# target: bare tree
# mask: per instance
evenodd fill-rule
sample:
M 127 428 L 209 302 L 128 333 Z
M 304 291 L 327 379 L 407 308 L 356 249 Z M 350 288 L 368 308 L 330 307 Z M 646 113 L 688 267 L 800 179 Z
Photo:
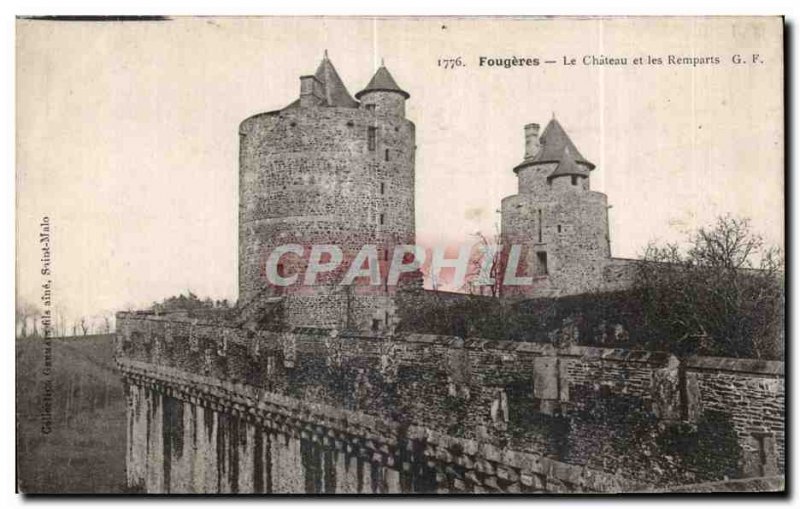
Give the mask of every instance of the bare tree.
M 53 336 L 58 337 L 62 337 L 66 336 L 67 327 L 67 323 L 65 314 L 62 308 L 58 306 L 53 306 L 53 322 L 52 326 L 53 332 Z
M 27 316 L 26 312 L 22 308 L 18 302 L 15 311 L 15 331 L 17 331 L 17 337 L 25 338 L 27 335 Z
M 470 294 L 489 295 L 495 297 L 500 296 L 507 257 L 504 248 L 501 235 L 497 229 L 492 240 L 481 232 L 476 232 L 473 236 L 477 238 L 476 247 L 472 253 L 466 278 L 465 288 Z
M 33 322 L 33 330 L 36 331 L 35 321 L 40 314 L 40 312 L 37 306 L 29 302 L 22 299 L 17 299 L 15 311 L 15 319 L 19 332 L 19 337 L 25 338 L 29 336 L 28 322 L 32 320 Z
M 89 324 L 85 317 L 82 317 L 79 323 L 82 331 L 82 335 L 85 336 L 88 334 L 89 328 Z
M 691 237 L 688 250 L 681 250 L 675 243 L 663 246 L 649 245 L 637 272 L 637 288 L 640 292 L 647 322 L 653 332 L 669 342 L 665 347 L 680 354 L 699 354 L 738 357 L 783 358 L 784 279 L 783 258 L 778 248 L 765 248 L 763 238 L 752 232 L 748 220 L 725 216 L 719 218 L 711 227 L 701 228 Z

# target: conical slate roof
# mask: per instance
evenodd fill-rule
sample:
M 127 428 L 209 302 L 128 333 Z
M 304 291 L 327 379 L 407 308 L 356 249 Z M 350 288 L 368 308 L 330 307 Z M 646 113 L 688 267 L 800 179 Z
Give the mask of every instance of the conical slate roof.
M 548 180 L 556 177 L 568 175 L 574 175 L 588 177 L 590 169 L 585 166 L 577 164 L 575 157 L 571 152 L 569 147 L 565 146 L 558 164 L 554 171 L 548 176 Z
M 352 98 L 338 74 L 332 63 L 328 58 L 326 52 L 314 75 L 322 83 L 325 94 L 327 106 L 350 107 L 357 107 L 358 103 Z
M 314 74 L 315 78 L 321 83 L 324 94 L 324 99 L 323 106 L 336 107 L 343 107 L 358 108 L 358 102 L 353 99 L 327 55 L 327 50 L 323 58 Z M 299 98 L 284 108 L 289 109 L 299 107 L 300 101 Z
M 394 92 L 401 94 L 407 99 L 411 96 L 399 87 L 393 77 L 385 66 L 381 65 L 365 88 L 357 93 L 355 97 L 358 99 L 365 93 L 377 91 Z
M 593 169 L 594 165 L 582 156 L 564 129 L 557 120 L 553 117 L 546 127 L 540 139 L 541 149 L 534 159 L 537 162 L 560 162 L 565 148 L 567 148 L 573 157 L 575 162 L 589 167 Z
M 580 153 L 560 123 L 553 117 L 544 130 L 540 138 L 540 143 L 541 147 L 539 151 L 533 158 L 524 160 L 521 164 L 516 167 L 515 171 L 523 167 L 535 164 L 560 163 L 564 155 L 565 149 L 567 149 L 574 162 L 591 170 L 595 168 L 595 165 L 584 158 Z

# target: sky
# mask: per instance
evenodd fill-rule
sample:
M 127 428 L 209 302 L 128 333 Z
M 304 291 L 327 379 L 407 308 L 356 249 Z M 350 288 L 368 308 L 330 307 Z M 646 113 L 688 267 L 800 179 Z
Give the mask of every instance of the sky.
M 221 17 L 128 23 L 17 21 L 17 295 L 20 300 L 39 301 L 41 294 L 40 220 L 47 215 L 51 225 L 53 304 L 73 319 L 137 307 L 189 290 L 202 297 L 237 299 L 238 124 L 250 115 L 283 107 L 298 98 L 299 76 L 314 73 L 325 49 L 352 95 L 365 86 L 383 58 L 398 84 L 411 94 L 406 114 L 416 125 L 416 228 L 420 243 L 462 243 L 478 231 L 491 235 L 499 221 L 500 199 L 517 192 L 513 167 L 523 159 L 523 126 L 534 121 L 544 126 L 555 114 L 585 158 L 598 165 L 591 175 L 591 188 L 608 194 L 612 255 L 636 258 L 650 241 L 678 241 L 723 213 L 747 217 L 770 244 L 784 246 L 783 60 L 780 18 L 519 19 L 505 18 L 245 18 Z M 717 65 L 630 65 L 634 57 L 719 57 Z M 512 68 L 479 66 L 479 57 L 556 59 L 557 64 Z M 627 66 L 583 66 L 584 56 L 628 57 Z M 464 66 L 446 70 L 437 61 L 460 56 Z M 732 55 L 739 53 L 749 63 L 732 64 Z M 564 57 L 577 59 L 577 66 L 562 66 Z

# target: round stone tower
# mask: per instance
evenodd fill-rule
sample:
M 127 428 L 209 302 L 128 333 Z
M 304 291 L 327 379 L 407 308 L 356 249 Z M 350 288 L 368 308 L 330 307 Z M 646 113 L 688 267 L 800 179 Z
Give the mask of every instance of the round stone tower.
M 399 88 L 387 69 L 381 66 L 365 89 L 352 98 L 326 54 L 315 73 L 300 78 L 300 98 L 281 110 L 255 115 L 240 123 L 239 295 L 240 307 L 247 307 L 265 299 L 282 304 L 285 325 L 348 328 L 378 328 L 387 322 L 391 307 L 388 288 L 383 284 L 395 245 L 415 243 L 414 179 L 415 125 L 404 117 L 405 101 L 410 95 Z M 375 246 L 374 254 L 381 269 L 381 285 L 370 285 L 369 278 L 359 278 L 351 285 L 338 285 L 348 267 L 365 245 Z M 342 252 L 342 260 L 335 271 L 320 273 L 311 285 L 307 271 L 309 260 L 315 256 L 322 265 L 336 261 L 325 247 L 313 251 L 312 246 L 336 245 Z M 281 256 L 270 259 L 278 246 L 301 245 L 302 253 L 290 248 Z M 273 280 L 298 275 L 294 283 L 284 287 Z M 270 263 L 275 267 L 277 278 L 269 274 Z
M 525 156 L 522 162 L 513 169 L 518 178 L 518 194 L 507 197 L 502 201 L 502 236 L 506 247 L 516 244 L 521 246 L 518 275 L 533 277 L 532 285 L 503 286 L 504 295 L 517 295 L 535 297 L 577 294 L 601 289 L 603 282 L 603 269 L 610 257 L 610 250 L 606 195 L 590 190 L 590 172 L 596 167 L 582 156 L 558 121 L 553 117 L 540 137 L 538 124 L 525 125 Z

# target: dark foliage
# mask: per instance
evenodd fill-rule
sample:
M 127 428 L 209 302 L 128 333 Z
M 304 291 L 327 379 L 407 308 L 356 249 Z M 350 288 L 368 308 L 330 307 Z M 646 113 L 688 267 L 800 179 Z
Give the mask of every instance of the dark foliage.
M 612 430 L 611 436 L 604 441 L 600 457 L 613 459 L 604 468 L 622 472 L 631 477 L 652 476 L 653 482 L 676 484 L 684 484 L 719 480 L 740 477 L 739 464 L 741 452 L 737 435 L 728 416 L 719 412 L 707 411 L 694 423 L 660 421 L 650 410 L 647 402 L 638 397 L 594 390 L 590 387 L 576 387 L 576 398 L 584 401 L 582 408 L 570 417 L 574 420 L 580 420 L 597 430 L 604 429 Z
M 769 359 L 783 359 L 784 278 L 782 256 L 776 248 L 766 249 L 761 237 L 751 232 L 748 221 L 722 216 L 711 228 L 701 228 L 690 240 L 689 248 L 683 252 L 677 245 L 650 246 L 645 254 L 645 261 L 639 265 L 636 284 L 637 296 L 641 301 L 645 328 L 654 337 L 662 338 L 662 347 L 680 355 L 704 355 Z
M 400 322 L 397 328 L 397 332 L 411 332 L 459 336 L 460 337 L 474 336 L 488 339 L 533 341 L 541 330 L 539 318 L 532 314 L 519 312 L 515 305 L 506 301 L 489 297 L 465 294 L 457 295 L 435 292 L 428 292 L 423 298 L 411 300 L 411 304 L 400 309 Z
M 201 299 L 191 291 L 187 291 L 186 295 L 182 294 L 175 296 L 168 297 L 161 302 L 154 302 L 151 308 L 155 311 L 162 312 L 189 311 L 220 309 L 227 309 L 231 307 L 226 299 L 214 301 L 210 298 Z
M 770 359 L 783 359 L 784 280 L 782 257 L 776 249 L 763 249 L 763 241 L 749 230 L 747 221 L 722 217 L 711 229 L 699 229 L 686 253 L 682 253 L 676 246 L 650 247 L 641 263 L 637 264 L 634 288 L 627 291 L 514 301 L 475 295 L 457 295 L 440 292 L 420 293 L 401 308 L 399 331 L 505 340 L 667 351 L 679 356 L 700 355 Z
M 670 426 L 659 438 L 659 445 L 663 453 L 679 458 L 686 470 L 695 474 L 698 481 L 711 481 L 739 477 L 739 463 L 741 451 L 736 433 L 728 417 L 720 412 L 708 411 L 701 416 L 696 425 L 681 423 Z

